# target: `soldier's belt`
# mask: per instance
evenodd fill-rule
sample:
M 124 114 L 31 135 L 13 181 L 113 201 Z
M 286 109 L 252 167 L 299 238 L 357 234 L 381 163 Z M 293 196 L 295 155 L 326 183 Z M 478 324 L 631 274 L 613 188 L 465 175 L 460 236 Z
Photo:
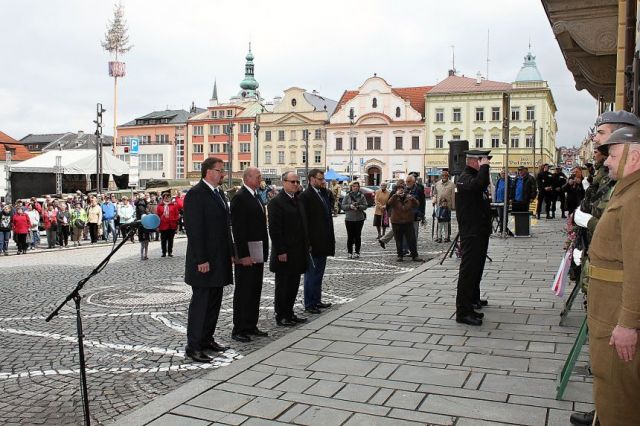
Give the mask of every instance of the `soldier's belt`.
M 598 279 L 603 281 L 612 282 L 623 283 L 623 270 L 610 269 L 606 268 L 599 267 L 589 264 L 588 270 L 588 274 L 590 278 Z

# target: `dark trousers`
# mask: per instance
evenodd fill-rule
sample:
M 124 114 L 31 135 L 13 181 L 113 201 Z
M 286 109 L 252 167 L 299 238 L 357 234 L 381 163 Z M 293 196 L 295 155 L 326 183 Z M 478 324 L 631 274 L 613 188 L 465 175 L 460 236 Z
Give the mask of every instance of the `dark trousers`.
M 130 224 L 120 224 L 120 232 L 122 236 L 123 239 L 126 238 L 130 230 L 131 226 Z M 132 233 L 130 237 L 130 241 L 133 242 L 134 242 L 134 233 Z
M 301 274 L 297 273 L 275 272 L 275 290 L 274 307 L 276 319 L 290 319 L 293 315 L 293 307 L 297 296 Z
M 161 249 L 163 254 L 167 253 L 172 254 L 174 238 L 176 231 L 175 229 L 166 230 L 160 231 L 161 241 Z
M 361 246 L 361 234 L 364 223 L 364 220 L 361 221 L 345 221 L 345 224 L 347 232 L 347 245 L 348 253 L 351 254 L 353 253 L 353 247 L 355 243 L 355 252 L 359 254 Z
M 26 242 L 27 235 L 26 233 L 24 234 L 15 234 L 15 235 L 17 246 L 18 251 L 26 252 L 28 248 L 28 244 Z
M 566 205 L 566 200 L 565 193 L 563 192 L 554 192 L 553 196 L 553 200 L 551 202 L 551 211 L 555 217 L 556 206 L 556 202 L 560 200 L 560 208 L 562 215 L 567 210 Z
M 98 238 L 98 224 L 96 223 L 88 223 L 89 232 L 90 236 L 91 243 L 96 243 Z
M 544 191 L 544 189 L 542 189 L 542 190 L 538 195 L 538 202 L 536 212 L 537 216 L 541 214 L 542 204 L 543 200 L 545 204 L 545 212 L 548 217 L 550 214 L 551 205 L 553 200 L 553 194 L 550 192 Z
M 239 264 L 235 264 L 235 284 L 233 300 L 233 327 L 232 334 L 241 333 L 245 334 L 254 331 L 257 327 L 258 321 L 264 268 L 264 264 L 260 263 L 249 266 L 243 266 Z
M 305 308 L 313 307 L 321 302 L 321 298 L 322 282 L 326 266 L 327 256 L 312 256 L 311 259 L 313 262 L 308 262 L 308 268 L 304 275 L 304 304 Z
M 488 247 L 489 239 L 489 235 L 468 235 L 460 238 L 462 253 L 457 286 L 456 309 L 457 316 L 464 316 L 472 313 L 473 309 L 472 304 L 477 303 L 480 299 L 480 283 L 484 269 Z
M 59 225 L 58 228 L 58 244 L 61 246 L 67 246 L 70 233 L 70 226 L 68 225 Z
M 417 257 L 418 253 L 417 254 L 416 236 L 413 222 L 404 224 L 392 223 L 392 227 L 396 244 L 397 254 L 398 257 L 403 257 L 404 253 L 403 238 L 406 243 L 410 252 L 411 257 Z
M 213 338 L 220 310 L 223 292 L 223 287 L 214 287 L 210 288 L 202 287 L 192 287 L 193 292 L 188 313 L 187 338 L 187 344 L 188 348 L 195 351 L 202 350 Z

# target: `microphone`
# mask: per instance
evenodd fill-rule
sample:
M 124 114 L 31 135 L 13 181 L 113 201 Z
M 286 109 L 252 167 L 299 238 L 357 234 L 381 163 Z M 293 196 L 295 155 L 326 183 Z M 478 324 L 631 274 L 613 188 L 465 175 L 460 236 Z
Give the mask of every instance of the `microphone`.
M 158 215 L 154 214 L 146 214 L 141 217 L 140 221 L 139 219 L 129 224 L 130 227 L 142 227 L 148 230 L 153 230 L 157 229 L 160 223 L 160 219 Z

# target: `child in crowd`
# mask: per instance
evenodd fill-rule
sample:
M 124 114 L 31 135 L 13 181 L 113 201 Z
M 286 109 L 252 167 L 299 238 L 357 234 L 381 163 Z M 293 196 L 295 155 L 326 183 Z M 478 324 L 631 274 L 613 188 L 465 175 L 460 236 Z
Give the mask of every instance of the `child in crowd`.
M 445 237 L 444 242 L 450 242 L 450 233 L 451 211 L 448 206 L 448 200 L 442 199 L 438 208 L 437 215 L 437 236 L 436 242 L 441 243 L 443 242 L 443 237 Z

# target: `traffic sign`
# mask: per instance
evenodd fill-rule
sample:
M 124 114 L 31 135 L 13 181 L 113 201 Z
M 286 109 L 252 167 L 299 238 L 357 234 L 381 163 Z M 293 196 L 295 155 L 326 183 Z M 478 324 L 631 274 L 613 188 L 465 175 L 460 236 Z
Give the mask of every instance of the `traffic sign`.
M 130 141 L 130 154 L 137 155 L 139 152 L 139 139 L 137 138 L 131 138 Z

